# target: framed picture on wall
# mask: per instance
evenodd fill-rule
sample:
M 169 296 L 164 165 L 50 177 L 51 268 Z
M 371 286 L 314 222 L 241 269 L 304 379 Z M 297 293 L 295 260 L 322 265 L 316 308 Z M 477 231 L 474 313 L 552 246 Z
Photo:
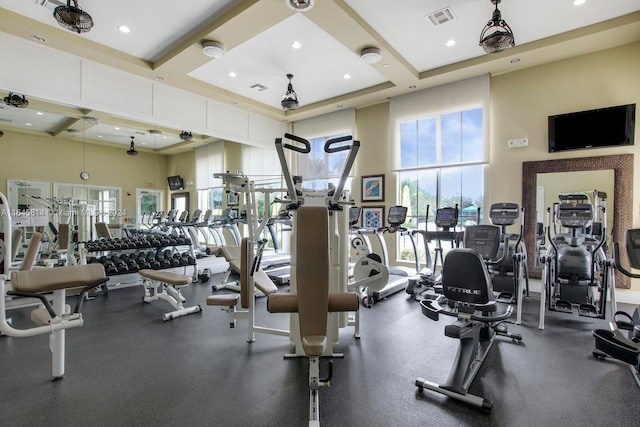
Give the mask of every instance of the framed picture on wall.
M 239 204 L 239 196 L 238 194 L 233 192 L 229 192 L 228 194 L 227 192 L 227 207 L 236 206 Z
M 370 175 L 368 176 L 363 176 L 361 183 L 361 196 L 362 202 L 384 202 L 384 175 Z
M 362 207 L 362 224 L 363 228 L 367 228 L 376 229 L 384 226 L 385 219 L 384 214 L 384 206 L 371 206 L 367 207 Z

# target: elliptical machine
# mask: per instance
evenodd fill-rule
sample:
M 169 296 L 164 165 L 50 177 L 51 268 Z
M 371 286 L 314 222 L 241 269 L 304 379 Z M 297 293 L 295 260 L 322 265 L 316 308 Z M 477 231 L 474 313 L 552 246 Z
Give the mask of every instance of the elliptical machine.
M 577 306 L 579 316 L 605 319 L 607 280 L 601 280 L 600 266 L 606 262 L 606 255 L 603 248 L 606 238 L 606 214 L 603 207 L 603 220 L 598 240 L 586 232 L 593 226 L 594 213 L 592 204 L 584 203 L 581 198 L 575 199 L 570 196 L 563 196 L 555 209 L 555 221 L 562 227 L 569 229 L 570 233 L 551 235 L 551 209 L 547 208 L 547 234 L 549 246 L 540 261 L 544 265 L 542 290 L 540 302 L 539 329 L 544 329 L 545 310 L 573 313 L 573 307 Z
M 640 307 L 637 307 L 631 316 L 627 312 L 617 311 L 612 316 L 613 320 L 610 324 L 611 330 L 599 329 L 593 331 L 596 348 L 593 352 L 593 357 L 603 360 L 609 356 L 628 364 L 637 383 L 640 388 Z M 605 278 L 612 281 L 610 285 L 612 311 L 615 310 L 615 270 L 631 278 L 640 278 L 640 274 L 633 273 L 621 264 L 618 242 L 613 242 L 613 258 L 607 261 L 605 269 Z M 640 229 L 632 229 L 625 232 L 625 246 L 627 255 L 631 268 L 640 270 Z M 622 331 L 627 331 L 626 338 Z
M 489 271 L 492 276 L 493 290 L 498 293 L 496 301 L 510 304 L 517 304 L 516 324 L 521 324 L 522 306 L 522 299 L 524 295 L 528 296 L 529 290 L 526 246 L 522 238 L 524 231 L 524 215 L 520 215 L 522 210 L 517 203 L 493 203 L 489 211 L 489 219 L 492 224 L 499 226 L 503 237 L 507 236 L 510 242 L 515 242 L 508 245 L 505 259 L 501 264 L 489 266 Z M 520 218 L 520 232 L 516 234 L 507 234 L 506 228 L 517 223 Z M 505 249 L 501 247 L 501 251 Z
M 418 234 L 422 236 L 425 252 L 425 267 L 419 271 L 418 276 L 410 279 L 405 291 L 415 299 L 419 301 L 423 299 L 433 299 L 443 292 L 441 283 L 442 277 L 441 272 L 438 268 L 438 259 L 440 259 L 440 264 L 442 267 L 444 258 L 442 244 L 443 241 L 449 242 L 452 248 L 458 247 L 463 239 L 464 232 L 456 229 L 458 223 L 459 215 L 458 205 L 456 203 L 455 207 L 445 207 L 437 209 L 434 221 L 437 230 L 433 231 L 425 230 L 413 230 L 413 235 Z M 429 246 L 430 241 L 435 241 L 434 256 L 432 260 Z M 426 214 L 427 224 L 429 215 L 429 205 L 427 205 Z

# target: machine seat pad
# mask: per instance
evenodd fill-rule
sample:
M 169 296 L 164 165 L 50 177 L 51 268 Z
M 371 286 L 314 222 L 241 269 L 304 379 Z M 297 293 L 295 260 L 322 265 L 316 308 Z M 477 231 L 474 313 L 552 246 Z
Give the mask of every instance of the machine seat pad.
M 12 272 L 11 283 L 14 290 L 20 292 L 32 293 L 49 292 L 57 290 L 88 286 L 93 283 L 97 282 L 106 277 L 103 264 L 95 263 L 85 265 L 80 265 Z
M 240 294 L 222 294 L 218 295 L 214 295 L 208 296 L 206 301 L 207 305 L 214 306 L 234 307 L 237 303 L 240 297 Z
M 264 271 L 262 269 L 258 269 L 254 274 L 253 278 L 255 287 L 257 288 L 265 294 L 268 295 L 272 294 L 278 291 L 277 287 Z
M 241 256 L 241 246 L 238 246 L 235 245 L 231 246 L 226 246 L 220 247 L 220 252 L 225 259 L 226 261 L 230 262 L 233 260 L 240 260 Z
M 303 350 L 308 357 L 320 357 L 326 349 L 327 341 L 327 337 L 323 335 L 310 335 L 306 336 L 303 336 L 302 339 Z
M 188 285 L 192 282 L 192 278 L 189 276 L 168 272 L 165 272 L 148 269 L 139 270 L 139 274 L 143 277 L 154 280 L 169 284 L 176 286 L 183 286 Z

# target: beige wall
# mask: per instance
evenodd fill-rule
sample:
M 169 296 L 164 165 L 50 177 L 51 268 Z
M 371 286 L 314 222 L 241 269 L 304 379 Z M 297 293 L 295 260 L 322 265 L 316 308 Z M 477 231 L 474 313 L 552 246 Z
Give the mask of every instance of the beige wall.
M 81 184 L 122 188 L 122 208 L 127 212 L 126 219 L 134 217 L 136 209 L 136 188 L 153 188 L 167 190 L 167 156 L 141 151 L 135 157 L 126 155 L 127 146 L 114 148 L 90 143 L 86 144 L 47 137 L 34 136 L 5 131 L 5 135 L 0 140 L 0 191 L 7 195 L 7 179 L 41 181 L 48 181 L 52 183 Z M 87 182 L 80 180 L 80 173 L 84 170 L 90 172 L 91 178 Z
M 634 103 L 640 104 L 640 42 L 625 46 L 492 77 L 491 92 L 490 164 L 485 168 L 485 199 L 487 204 L 497 201 L 515 201 L 521 204 L 522 192 L 521 168 L 524 161 L 635 153 L 640 143 L 640 124 L 636 128 L 636 145 L 631 147 L 598 149 L 548 154 L 547 149 L 547 117 L 550 115 L 616 105 Z M 179 174 L 188 182 L 195 181 L 195 154 L 191 152 L 165 158 L 141 151 L 136 158 L 124 155 L 125 148 L 117 149 L 87 144 L 86 169 L 93 174 L 89 184 L 123 187 L 123 208 L 135 210 L 134 198 L 126 197 L 127 191 L 135 192 L 135 188 L 146 188 L 150 185 L 162 189 L 167 189 L 166 176 Z M 69 183 L 81 183 L 78 173 L 82 170 L 83 144 L 7 133 L 0 141 L 0 191 L 6 191 L 6 179 L 45 180 Z M 360 176 L 385 173 L 385 204 L 388 208 L 396 203 L 396 179 L 389 166 L 389 103 L 383 103 L 356 110 L 356 137 L 362 144 L 355 166 L 356 174 L 353 191 L 354 199 L 360 202 Z M 232 171 L 242 170 L 240 144 L 225 141 L 225 169 Z M 529 147 L 509 150 L 507 143 L 510 139 L 528 137 Z M 640 227 L 640 210 L 634 209 L 633 226 Z M 633 188 L 634 207 L 640 199 L 640 185 Z M 195 209 L 196 194 L 192 187 L 186 186 L 191 195 L 191 209 Z M 640 174 L 640 155 L 635 157 L 635 175 Z M 640 284 L 633 282 L 632 290 L 640 293 Z M 37 160 L 32 164 L 25 159 L 35 154 Z

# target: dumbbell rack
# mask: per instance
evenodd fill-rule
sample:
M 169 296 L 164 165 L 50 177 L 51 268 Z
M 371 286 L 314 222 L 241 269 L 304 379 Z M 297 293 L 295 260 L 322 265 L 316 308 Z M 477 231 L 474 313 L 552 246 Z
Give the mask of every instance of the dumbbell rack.
M 158 270 L 183 267 L 185 276 L 189 265 L 193 267 L 192 280 L 197 281 L 197 266 L 195 252 L 190 238 L 183 236 L 161 236 L 157 238 L 150 239 L 140 236 L 141 237 L 105 239 L 84 242 L 84 249 L 87 254 L 96 254 L 92 256 L 87 256 L 87 262 L 92 263 L 96 262 L 101 263 L 105 266 L 105 271 L 108 276 L 112 276 L 137 272 L 142 268 Z M 179 247 L 189 247 L 181 252 Z

